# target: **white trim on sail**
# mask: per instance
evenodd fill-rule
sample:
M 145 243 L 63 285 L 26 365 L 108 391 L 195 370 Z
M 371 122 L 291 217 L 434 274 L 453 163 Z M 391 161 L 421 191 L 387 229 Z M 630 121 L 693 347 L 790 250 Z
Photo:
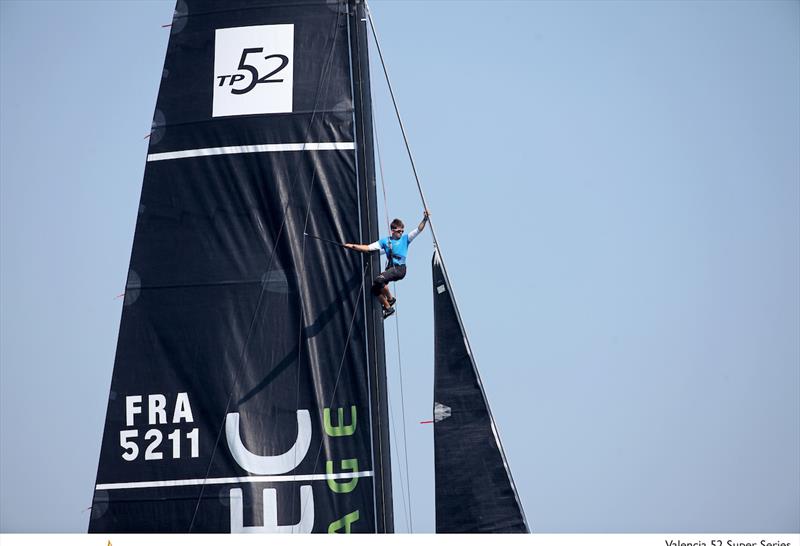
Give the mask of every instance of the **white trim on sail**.
M 355 142 L 310 142 L 304 143 L 267 144 L 194 149 L 148 154 L 147 158 L 148 162 L 206 156 L 257 153 L 304 151 L 355 150 Z
M 97 484 L 96 490 L 138 489 L 143 488 L 188 486 L 203 485 L 216 485 L 232 483 L 260 483 L 299 482 L 373 477 L 374 471 L 363 471 L 354 473 L 350 472 L 330 474 L 296 475 L 266 476 L 246 476 L 223 478 L 193 479 L 158 481 L 132 482 Z

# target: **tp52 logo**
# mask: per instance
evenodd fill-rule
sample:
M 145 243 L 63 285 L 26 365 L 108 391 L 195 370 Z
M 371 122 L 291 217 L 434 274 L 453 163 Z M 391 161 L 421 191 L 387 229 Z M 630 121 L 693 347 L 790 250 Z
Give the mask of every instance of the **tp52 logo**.
M 213 92 L 213 117 L 270 113 L 284 113 L 292 111 L 294 28 L 293 24 L 283 24 L 216 29 Z

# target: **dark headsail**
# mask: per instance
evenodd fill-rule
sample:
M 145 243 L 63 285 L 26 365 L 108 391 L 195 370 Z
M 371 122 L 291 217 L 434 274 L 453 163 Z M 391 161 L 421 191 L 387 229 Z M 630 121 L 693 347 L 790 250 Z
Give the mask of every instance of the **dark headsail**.
M 304 236 L 306 232 L 334 240 L 375 240 L 378 234 L 371 133 L 362 129 L 371 126 L 363 4 L 358 0 L 179 0 L 175 12 L 153 125 L 126 290 L 89 530 L 93 532 L 390 532 L 392 526 L 381 311 L 369 295 L 369 279 L 377 273 L 378 262 Z
M 522 507 L 504 454 L 475 363 L 468 345 L 452 292 L 438 252 L 435 250 L 432 264 L 435 325 L 434 432 L 435 450 L 436 526 L 437 533 L 524 533 L 529 531 Z

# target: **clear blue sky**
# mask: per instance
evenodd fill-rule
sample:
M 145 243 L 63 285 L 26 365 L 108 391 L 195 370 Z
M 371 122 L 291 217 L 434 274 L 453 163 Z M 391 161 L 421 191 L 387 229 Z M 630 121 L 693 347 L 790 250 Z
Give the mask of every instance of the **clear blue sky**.
M 529 521 L 537 532 L 800 532 L 800 4 L 795 1 L 537 2 L 373 1 L 373 12 L 451 278 Z M 86 531 L 115 349 L 125 283 L 149 134 L 168 35 L 174 2 L 0 1 L 0 531 Z M 428 233 L 412 245 L 409 277 L 398 287 L 407 438 L 414 531 L 433 531 L 432 430 L 418 421 L 430 418 L 432 402 L 431 240 Z M 391 214 L 415 223 L 422 212 L 383 84 L 374 72 L 373 91 Z M 396 345 L 388 345 L 395 425 L 402 427 Z M 398 530 L 408 529 L 399 480 L 395 486 Z

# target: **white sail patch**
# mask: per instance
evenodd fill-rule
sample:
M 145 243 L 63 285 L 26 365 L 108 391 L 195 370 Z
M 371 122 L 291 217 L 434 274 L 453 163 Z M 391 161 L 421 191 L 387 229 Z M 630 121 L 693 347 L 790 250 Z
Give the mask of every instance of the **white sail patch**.
M 212 117 L 275 113 L 287 113 L 292 111 L 294 56 L 294 24 L 279 24 L 217 29 L 215 33 L 215 49 Z
M 450 407 L 436 402 L 434 408 L 434 421 L 439 422 L 451 416 L 452 411 Z

